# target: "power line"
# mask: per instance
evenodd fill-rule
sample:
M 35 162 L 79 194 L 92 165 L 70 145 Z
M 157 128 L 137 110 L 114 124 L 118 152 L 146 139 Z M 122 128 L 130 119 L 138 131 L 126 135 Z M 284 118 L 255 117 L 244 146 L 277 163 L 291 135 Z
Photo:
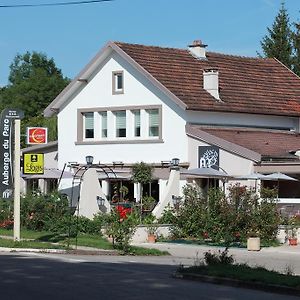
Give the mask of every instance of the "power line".
M 0 8 L 10 8 L 27 7 L 37 7 L 54 6 L 58 6 L 75 5 L 88 4 L 104 2 L 109 2 L 114 0 L 87 0 L 85 1 L 80 1 L 62 2 L 50 3 L 32 4 L 24 4 L 6 5 L 0 5 Z

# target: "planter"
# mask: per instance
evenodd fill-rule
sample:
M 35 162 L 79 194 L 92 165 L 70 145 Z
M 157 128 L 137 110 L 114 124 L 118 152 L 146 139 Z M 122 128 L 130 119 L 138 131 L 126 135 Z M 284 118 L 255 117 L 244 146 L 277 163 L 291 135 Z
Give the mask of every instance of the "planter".
M 250 251 L 260 251 L 260 238 L 258 237 L 249 237 L 247 240 L 247 250 Z
M 156 238 L 155 234 L 148 234 L 148 238 L 147 239 L 148 243 L 155 243 L 156 242 Z
M 287 239 L 289 240 L 289 245 L 292 246 L 297 246 L 297 238 L 291 238 Z

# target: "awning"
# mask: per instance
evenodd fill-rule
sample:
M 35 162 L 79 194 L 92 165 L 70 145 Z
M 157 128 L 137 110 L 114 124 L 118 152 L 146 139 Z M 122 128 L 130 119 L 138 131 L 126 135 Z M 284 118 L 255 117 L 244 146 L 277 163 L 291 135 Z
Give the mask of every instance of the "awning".
M 192 169 L 181 171 L 180 174 L 185 175 L 189 176 L 187 177 L 198 178 L 214 178 L 219 179 L 229 178 L 233 177 L 220 170 L 218 170 L 211 168 L 194 168 L 196 169 Z
M 36 174 L 32 175 L 26 174 L 21 174 L 21 177 L 25 179 L 60 179 L 62 174 L 62 178 L 73 178 L 73 174 L 71 172 L 59 170 L 59 169 L 50 168 L 48 169 L 44 169 L 44 174 Z M 62 173 L 63 171 L 63 175 Z

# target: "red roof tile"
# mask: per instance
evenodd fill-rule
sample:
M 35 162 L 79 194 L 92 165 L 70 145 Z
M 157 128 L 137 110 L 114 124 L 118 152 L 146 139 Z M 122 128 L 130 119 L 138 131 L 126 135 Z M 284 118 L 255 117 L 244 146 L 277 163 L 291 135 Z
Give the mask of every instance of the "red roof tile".
M 193 128 L 197 128 L 210 134 L 216 136 L 225 140 L 256 152 L 260 154 L 265 157 L 284 158 L 290 158 L 295 157 L 290 154 L 289 151 L 296 151 L 300 149 L 300 135 L 294 132 L 279 131 L 265 130 L 259 130 L 219 128 L 208 128 L 201 126 L 193 125 Z
M 186 104 L 189 110 L 202 110 L 280 115 L 300 116 L 300 78 L 293 73 L 275 59 L 250 58 L 207 52 L 207 60 L 200 60 L 193 57 L 188 50 L 131 44 L 116 42 L 115 44 L 118 46 L 141 66 Z M 220 102 L 213 98 L 207 91 L 203 89 L 203 69 L 216 67 L 219 71 Z

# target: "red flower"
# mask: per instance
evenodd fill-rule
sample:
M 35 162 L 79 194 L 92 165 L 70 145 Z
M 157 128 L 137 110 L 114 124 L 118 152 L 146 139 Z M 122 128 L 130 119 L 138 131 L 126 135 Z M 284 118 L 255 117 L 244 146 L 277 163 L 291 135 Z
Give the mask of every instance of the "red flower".
M 208 232 L 204 232 L 203 235 L 203 236 L 206 240 L 209 236 Z
M 120 221 L 127 218 L 127 215 L 131 213 L 131 208 L 126 208 L 120 205 L 119 205 L 115 207 L 117 208 L 116 209 L 120 217 Z

